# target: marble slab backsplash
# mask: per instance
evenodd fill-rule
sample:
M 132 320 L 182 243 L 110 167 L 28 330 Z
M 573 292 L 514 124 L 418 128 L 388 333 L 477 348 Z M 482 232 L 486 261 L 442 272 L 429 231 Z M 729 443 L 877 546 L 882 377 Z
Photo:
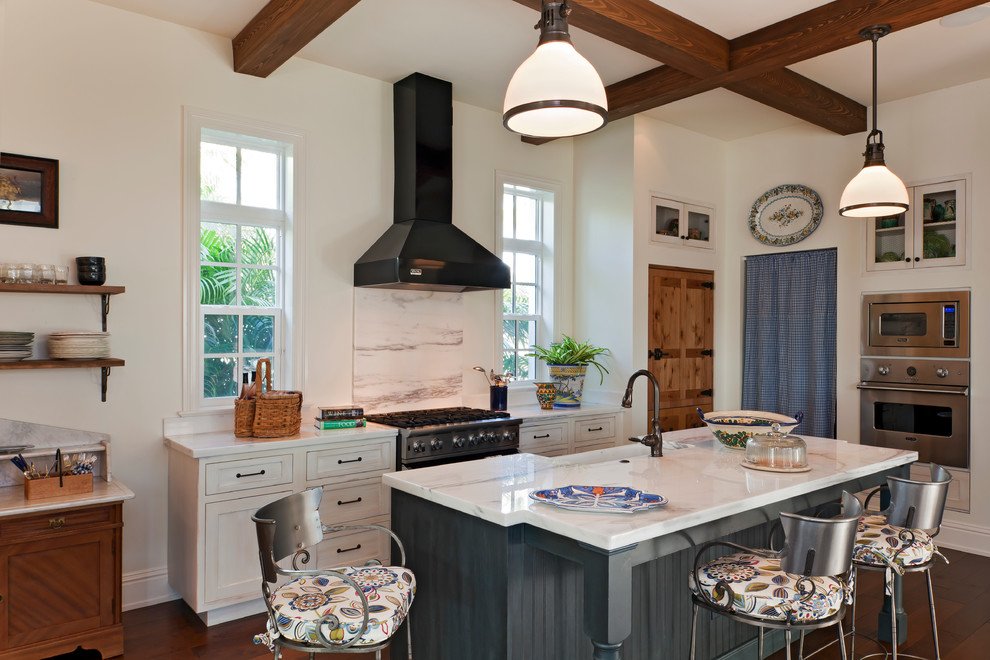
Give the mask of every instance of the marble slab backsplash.
M 462 403 L 462 383 L 463 309 L 461 293 L 433 292 L 356 288 L 354 299 L 354 321 L 353 402 L 369 412 L 380 412 L 458 406 Z
M 53 463 L 51 455 L 55 448 L 66 448 L 82 446 L 94 446 L 109 443 L 110 438 L 108 434 L 50 426 L 0 418 L 0 446 L 33 445 L 33 448 L 21 452 L 29 462 L 35 462 L 39 465 Z M 14 485 L 23 483 L 23 475 L 9 460 L 9 456 L 4 455 L 0 460 L 0 486 Z M 97 465 L 94 471 L 101 476 L 106 474 L 105 453 L 98 453 Z M 32 454 L 43 454 L 36 461 L 32 461 Z

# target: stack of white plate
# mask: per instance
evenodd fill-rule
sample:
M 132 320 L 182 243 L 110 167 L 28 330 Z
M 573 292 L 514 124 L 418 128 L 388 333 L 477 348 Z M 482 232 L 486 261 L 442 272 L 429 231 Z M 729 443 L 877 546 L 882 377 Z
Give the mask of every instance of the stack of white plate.
M 6 331 L 0 331 L 0 362 L 12 362 L 19 361 L 32 356 L 32 343 L 34 339 L 34 333 L 30 332 Z
M 106 358 L 110 356 L 109 340 L 110 334 L 105 332 L 78 332 L 58 332 L 50 333 L 48 343 L 50 357 L 54 359 L 95 359 Z

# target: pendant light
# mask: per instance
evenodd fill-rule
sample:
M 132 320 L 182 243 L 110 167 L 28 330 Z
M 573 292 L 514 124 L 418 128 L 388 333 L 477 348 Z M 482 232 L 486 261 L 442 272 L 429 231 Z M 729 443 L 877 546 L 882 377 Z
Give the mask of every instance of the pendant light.
M 883 154 L 884 148 L 882 132 L 877 129 L 877 41 L 890 32 L 890 25 L 877 25 L 863 30 L 859 33 L 862 38 L 871 40 L 873 45 L 873 127 L 867 138 L 864 167 L 846 186 L 840 199 L 840 215 L 847 217 L 881 217 L 899 214 L 909 209 L 909 199 L 907 189 L 901 180 L 885 166 Z
M 604 126 L 607 121 L 607 102 L 604 86 L 596 70 L 573 46 L 568 32 L 567 15 L 572 11 L 565 0 L 543 0 L 540 20 L 535 27 L 541 30 L 537 50 L 519 66 L 509 82 L 504 101 L 503 125 L 509 130 L 524 136 L 554 138 L 576 136 L 594 131 Z

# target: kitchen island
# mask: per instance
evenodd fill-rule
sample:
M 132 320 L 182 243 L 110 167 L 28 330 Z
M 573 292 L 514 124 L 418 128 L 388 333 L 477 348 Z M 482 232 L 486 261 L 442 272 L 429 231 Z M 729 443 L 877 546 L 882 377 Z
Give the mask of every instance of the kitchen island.
M 553 658 L 633 659 L 686 657 L 690 628 L 690 599 L 685 580 L 698 545 L 720 537 L 754 547 L 765 547 L 767 530 L 781 511 L 805 511 L 837 499 L 843 489 L 858 492 L 882 484 L 888 474 L 905 475 L 916 453 L 807 437 L 810 472 L 772 473 L 741 467 L 742 453 L 720 447 L 705 428 L 665 434 L 664 458 L 650 458 L 648 448 L 636 445 L 553 458 L 523 454 L 387 474 L 382 479 L 392 490 L 392 526 L 406 546 L 409 567 L 416 573 L 419 588 L 410 618 L 415 654 L 432 660 L 462 658 L 502 660 Z M 668 497 L 668 504 L 652 510 L 623 515 L 566 510 L 531 500 L 531 491 L 568 485 L 625 486 Z M 756 631 L 724 619 L 699 621 L 699 658 L 717 657 L 747 642 Z

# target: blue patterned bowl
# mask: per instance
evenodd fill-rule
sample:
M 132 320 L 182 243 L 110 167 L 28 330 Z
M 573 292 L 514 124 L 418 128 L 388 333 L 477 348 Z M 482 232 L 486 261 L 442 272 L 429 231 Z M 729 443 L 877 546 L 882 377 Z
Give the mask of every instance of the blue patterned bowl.
M 717 411 L 706 414 L 698 407 L 698 414 L 721 444 L 732 449 L 745 450 L 748 439 L 754 435 L 766 433 L 771 430 L 772 424 L 776 423 L 780 425 L 780 431 L 786 434 L 791 432 L 803 419 L 803 413 L 799 412 L 793 417 L 774 413 L 749 410 Z

